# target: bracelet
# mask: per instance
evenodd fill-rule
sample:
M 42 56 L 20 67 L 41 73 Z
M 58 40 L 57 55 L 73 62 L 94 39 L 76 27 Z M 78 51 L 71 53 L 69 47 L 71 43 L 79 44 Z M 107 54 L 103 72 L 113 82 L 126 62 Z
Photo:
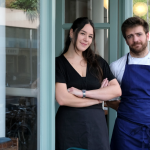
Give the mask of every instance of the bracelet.
M 82 98 L 85 98 L 86 96 L 86 90 L 82 90 L 83 96 Z

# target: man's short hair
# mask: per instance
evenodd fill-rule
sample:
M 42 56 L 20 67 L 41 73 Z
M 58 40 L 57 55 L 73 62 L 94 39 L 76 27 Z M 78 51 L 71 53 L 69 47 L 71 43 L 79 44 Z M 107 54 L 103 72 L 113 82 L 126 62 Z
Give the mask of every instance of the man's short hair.
M 126 39 L 126 31 L 128 28 L 132 28 L 138 26 L 142 26 L 146 34 L 147 33 L 149 32 L 149 26 L 147 22 L 143 19 L 139 17 L 131 17 L 127 19 L 123 22 L 123 23 L 121 27 L 122 33 L 124 38 Z

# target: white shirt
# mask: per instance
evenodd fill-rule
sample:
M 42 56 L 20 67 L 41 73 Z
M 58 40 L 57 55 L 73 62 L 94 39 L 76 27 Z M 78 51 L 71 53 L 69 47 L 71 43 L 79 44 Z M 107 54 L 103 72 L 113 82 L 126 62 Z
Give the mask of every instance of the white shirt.
M 127 58 L 127 53 L 126 55 L 115 61 L 110 64 L 110 68 L 113 74 L 121 86 L 122 79 L 125 69 L 126 62 Z M 131 56 L 129 52 L 128 60 L 128 64 L 133 64 L 146 65 L 150 65 L 150 51 L 145 57 L 141 58 L 136 58 Z M 115 98 L 111 100 L 118 99 L 119 99 L 119 98 Z

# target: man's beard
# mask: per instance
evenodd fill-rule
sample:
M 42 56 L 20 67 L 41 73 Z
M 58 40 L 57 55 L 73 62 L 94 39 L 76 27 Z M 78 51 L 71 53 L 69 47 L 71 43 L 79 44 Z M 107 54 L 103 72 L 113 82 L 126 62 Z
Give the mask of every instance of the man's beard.
M 141 54 L 139 53 L 144 52 L 147 46 L 147 40 L 143 43 L 140 42 L 140 43 L 137 42 L 132 45 L 132 47 L 129 47 L 131 52 L 133 52 L 135 54 Z M 141 44 L 142 46 L 140 49 L 136 48 L 138 49 L 131 48 L 135 45 L 137 44 Z

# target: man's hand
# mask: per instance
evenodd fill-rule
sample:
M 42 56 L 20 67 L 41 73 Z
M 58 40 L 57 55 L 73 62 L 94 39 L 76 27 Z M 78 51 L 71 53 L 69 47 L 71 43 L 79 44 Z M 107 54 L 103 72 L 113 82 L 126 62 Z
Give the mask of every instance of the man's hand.
M 113 101 L 106 101 L 107 106 L 112 108 L 113 109 L 117 111 L 119 107 L 119 105 L 121 101 L 120 100 L 117 100 Z

